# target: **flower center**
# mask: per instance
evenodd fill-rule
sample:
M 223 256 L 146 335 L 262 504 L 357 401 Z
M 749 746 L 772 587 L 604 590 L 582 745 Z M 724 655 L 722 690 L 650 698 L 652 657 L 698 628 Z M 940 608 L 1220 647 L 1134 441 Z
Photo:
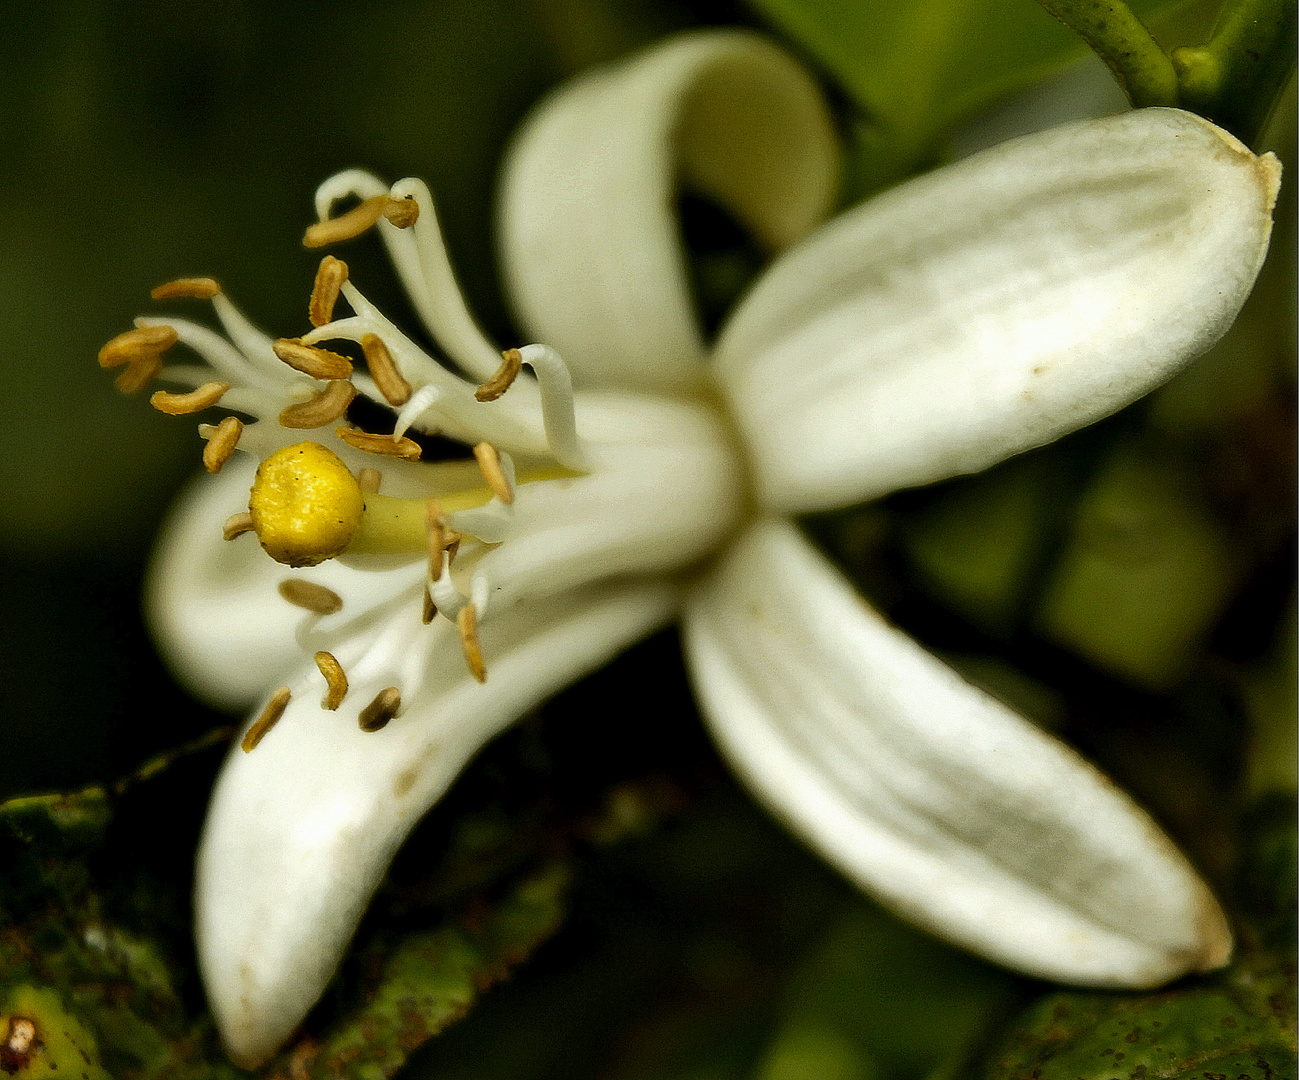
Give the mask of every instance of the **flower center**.
M 328 570 L 279 582 L 279 595 L 305 612 L 297 641 L 313 655 L 327 690 L 321 707 L 338 710 L 354 685 L 385 686 L 356 716 L 363 730 L 376 732 L 401 713 L 402 690 L 418 682 L 423 656 L 454 627 L 471 677 L 484 682 L 488 663 L 477 637 L 483 619 L 597 583 L 679 570 L 712 551 L 745 512 L 742 456 L 722 414 L 709 402 L 592 392 L 582 397 L 583 436 L 577 434 L 577 404 L 568 370 L 555 350 L 538 343 L 499 352 L 480 332 L 454 282 L 427 187 L 411 179 L 388 188 L 367 174 L 348 172 L 327 181 L 316 195 L 320 220 L 304 241 L 313 248 L 377 227 L 431 339 L 467 379 L 414 343 L 357 290 L 342 259 L 322 258 L 307 307 L 312 328 L 299 337 L 271 339 L 249 324 L 211 278 L 182 279 L 156 288 L 155 300 L 210 300 L 226 336 L 178 318 L 144 319 L 101 349 L 100 365 L 124 368 L 117 385 L 134 392 L 156 378 L 190 387 L 187 392 L 156 391 L 150 403 L 171 415 L 190 415 L 220 404 L 254 420 L 228 415 L 216 425 L 200 425 L 206 469 L 218 473 L 237 451 L 260 459 L 245 512 L 225 520 L 227 542 L 252 531 L 269 557 L 288 567 L 309 568 L 343 557 L 343 578 Z M 412 574 L 397 594 L 359 588 L 346 600 L 330 587 L 358 571 L 397 572 L 422 561 L 423 589 Z M 426 461 L 410 430 L 472 446 L 474 461 Z M 286 711 L 290 689 L 281 687 L 246 734 L 243 749 L 250 751 Z M 358 396 L 390 411 L 392 432 L 361 430 L 348 416 Z M 179 342 L 199 354 L 208 366 L 164 365 L 163 356 Z M 330 218 L 333 201 L 354 195 L 362 201 L 353 211 Z M 335 350 L 339 341 L 356 345 L 349 356 Z M 352 314 L 335 314 L 341 299 Z

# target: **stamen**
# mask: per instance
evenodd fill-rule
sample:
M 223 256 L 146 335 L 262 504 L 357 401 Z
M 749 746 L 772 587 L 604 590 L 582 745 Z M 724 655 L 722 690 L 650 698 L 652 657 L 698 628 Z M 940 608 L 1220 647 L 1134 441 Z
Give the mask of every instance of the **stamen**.
M 473 677 L 480 683 L 484 683 L 488 677 L 482 658 L 477 635 L 477 614 L 475 605 L 471 602 L 464 605 L 457 616 L 456 621 L 466 662 Z
M 291 700 L 291 691 L 286 685 L 276 690 L 260 716 L 247 731 L 241 743 L 242 750 L 247 753 L 253 750 L 270 730 L 281 718 Z
M 222 291 L 220 286 L 214 279 L 206 277 L 173 280 L 154 288 L 151 292 L 151 299 L 162 300 L 183 298 L 194 299 L 211 299 Z
M 386 726 L 399 710 L 401 705 L 400 692 L 394 687 L 388 687 L 377 694 L 373 701 L 360 712 L 358 719 L 361 730 L 367 732 L 375 732 Z
M 333 614 L 342 609 L 343 605 L 342 599 L 332 590 L 320 584 L 302 579 L 289 578 L 282 581 L 278 587 L 279 594 L 286 600 L 295 605 L 321 616 Z
M 371 375 L 383 396 L 394 407 L 400 407 L 410 399 L 412 391 L 411 385 L 400 373 L 387 347 L 376 334 L 367 333 L 362 338 L 360 343 Z
M 447 532 L 440 506 L 436 500 L 430 498 L 426 504 L 426 518 L 428 525 L 428 545 L 429 575 L 431 579 L 436 580 L 442 572 L 443 560 L 443 553 L 448 547 L 446 536 Z
M 391 224 L 400 229 L 405 229 L 414 225 L 418 219 L 420 211 L 418 202 L 410 195 L 403 198 L 390 198 L 383 211 L 383 215 Z
M 480 402 L 497 401 L 514 382 L 521 370 L 521 355 L 519 349 L 509 349 L 502 353 L 503 361 L 496 373 L 486 382 L 479 386 L 474 395 L 476 400 Z
M 115 380 L 115 385 L 122 393 L 135 393 L 141 389 L 158 374 L 162 366 L 161 354 L 156 352 L 147 354 L 130 362 Z
M 545 432 L 555 459 L 566 468 L 582 471 L 587 469 L 586 453 L 576 430 L 574 397 L 570 373 L 561 357 L 550 347 L 533 343 L 519 350 L 521 361 L 531 366 L 538 379 Z
M 413 393 L 407 403 L 401 407 L 394 425 L 394 437 L 402 437 L 417 419 L 439 400 L 442 391 L 430 382 Z M 426 425 L 420 429 L 429 434 L 434 432 Z
M 380 490 L 382 479 L 382 473 L 377 469 L 368 466 L 360 469 L 358 475 L 358 483 L 363 492 L 376 495 Z
M 332 321 L 334 308 L 342 286 L 349 276 L 347 264 L 331 255 L 325 255 L 318 268 L 309 302 L 309 320 L 314 327 L 321 327 Z
M 156 325 L 135 328 L 117 335 L 102 347 L 98 355 L 99 365 L 104 368 L 116 367 L 153 356 L 169 349 L 178 341 L 177 331 L 169 325 Z
M 223 539 L 229 541 L 254 529 L 253 520 L 249 513 L 245 512 L 233 515 L 224 522 L 223 529 Z
M 484 441 L 474 445 L 473 452 L 487 485 L 501 502 L 508 505 L 513 503 L 514 493 L 505 473 L 502 469 L 500 453 L 489 443 Z
M 327 692 L 321 706 L 330 711 L 336 710 L 342 702 L 348 691 L 348 680 L 342 667 L 334 656 L 325 650 L 314 653 L 314 659 L 327 684 Z
M 308 401 L 288 406 L 279 414 L 278 421 L 281 426 L 293 429 L 305 429 L 316 428 L 336 421 L 343 416 L 355 397 L 357 390 L 348 379 L 331 380 L 322 391 Z
M 232 416 L 227 416 L 212 430 L 202 454 L 203 464 L 210 473 L 218 473 L 233 454 L 244 428 L 243 422 Z
M 323 381 L 348 379 L 354 367 L 348 357 L 314 346 L 307 345 L 296 339 L 283 338 L 275 341 L 272 347 L 276 356 L 291 367 L 311 377 Z
M 184 415 L 198 412 L 217 403 L 230 388 L 232 384 L 213 381 L 204 384 L 190 393 L 179 394 L 157 391 L 150 397 L 150 404 L 156 409 L 169 415 Z
M 426 585 L 423 595 L 422 614 L 421 618 L 424 625 L 429 625 L 437 615 L 438 609 Z
M 363 451 L 380 455 L 397 457 L 411 461 L 418 461 L 422 452 L 419 445 L 412 440 L 402 437 L 395 440 L 390 436 L 365 432 L 360 429 L 339 428 L 334 431 L 337 437 L 348 445 Z
M 390 200 L 386 193 L 368 198 L 351 210 L 335 218 L 328 219 L 308 227 L 304 235 L 303 243 L 306 248 L 318 248 L 357 237 L 370 229 L 384 213 Z

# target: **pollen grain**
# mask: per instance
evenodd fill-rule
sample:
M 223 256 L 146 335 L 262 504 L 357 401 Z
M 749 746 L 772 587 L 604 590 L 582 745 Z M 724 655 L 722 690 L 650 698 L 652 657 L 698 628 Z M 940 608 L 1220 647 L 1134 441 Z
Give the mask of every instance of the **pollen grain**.
M 348 358 L 337 353 L 305 344 L 300 339 L 282 338 L 275 341 L 272 347 L 276 356 L 289 366 L 311 377 L 322 381 L 343 380 L 351 376 L 353 365 Z
M 408 228 L 414 225 L 419 218 L 420 210 L 418 202 L 412 197 L 407 197 L 400 199 L 390 198 L 384 207 L 382 214 L 391 224 L 400 229 Z
M 154 408 L 169 415 L 184 415 L 198 412 L 217 403 L 230 388 L 231 384 L 222 382 L 213 381 L 204 384 L 191 392 L 180 394 L 157 391 L 151 396 L 150 403 Z
M 98 356 L 99 365 L 104 368 L 116 367 L 156 355 L 169 349 L 179 340 L 177 331 L 170 325 L 135 327 L 118 335 L 105 344 L 100 350 Z
M 501 464 L 501 454 L 489 443 L 484 441 L 474 445 L 473 452 L 485 481 L 493 493 L 505 505 L 513 504 L 514 495 Z
M 211 473 L 219 473 L 231 456 L 236 448 L 244 427 L 243 423 L 235 417 L 227 416 L 215 428 L 211 429 L 202 455 L 205 468 Z
M 221 286 L 211 277 L 198 277 L 173 280 L 156 287 L 151 291 L 151 298 L 155 300 L 182 299 L 210 299 L 222 292 Z
M 376 334 L 367 333 L 362 338 L 360 343 L 372 378 L 388 403 L 394 407 L 405 405 L 411 397 L 412 389 L 409 383 L 401 374 L 384 342 Z
M 299 578 L 287 578 L 280 582 L 278 590 L 282 598 L 299 607 L 321 616 L 333 614 L 342 609 L 343 605 L 342 599 L 332 590 L 320 584 Z
M 390 200 L 388 195 L 377 195 L 367 199 L 342 215 L 319 222 L 309 227 L 304 234 L 303 243 L 306 248 L 318 248 L 357 237 L 370 229 L 384 213 Z
M 456 621 L 466 662 L 471 673 L 477 682 L 485 683 L 487 676 L 486 668 L 483 662 L 477 634 L 477 613 L 475 605 L 471 602 L 465 605 L 458 614 Z
M 327 692 L 322 702 L 322 707 L 330 711 L 337 710 L 347 694 L 348 688 L 348 680 L 342 666 L 332 654 L 326 651 L 319 651 L 314 654 L 314 659 L 327 685 Z
M 317 271 L 309 303 L 309 319 L 314 328 L 326 325 L 333 320 L 333 311 L 343 285 L 348 279 L 348 267 L 345 262 L 331 255 L 327 255 L 322 258 Z
M 475 392 L 475 399 L 480 402 L 488 402 L 497 400 L 508 390 L 521 371 L 521 355 L 519 349 L 507 349 L 502 354 L 502 364 L 495 374 L 486 382 L 480 385 Z
M 387 725 L 395 716 L 401 707 L 400 692 L 394 687 L 388 687 L 378 693 L 374 699 L 359 713 L 358 720 L 361 730 L 367 732 L 375 732 Z
M 405 436 L 395 440 L 391 435 L 373 434 L 358 429 L 340 428 L 335 429 L 336 436 L 345 443 L 357 449 L 378 455 L 396 457 L 410 461 L 420 460 L 421 449 L 417 443 Z
M 259 717 L 250 727 L 241 742 L 241 749 L 246 753 L 252 751 L 281 718 L 291 698 L 290 689 L 285 685 L 276 690 Z
M 115 379 L 115 386 L 123 393 L 135 393 L 141 389 L 158 374 L 162 366 L 162 358 L 159 352 L 145 354 L 129 362 L 125 368 Z
M 324 389 L 309 400 L 286 407 L 278 416 L 280 426 L 292 429 L 311 429 L 335 422 L 343 416 L 356 396 L 356 390 L 349 379 L 330 380 Z

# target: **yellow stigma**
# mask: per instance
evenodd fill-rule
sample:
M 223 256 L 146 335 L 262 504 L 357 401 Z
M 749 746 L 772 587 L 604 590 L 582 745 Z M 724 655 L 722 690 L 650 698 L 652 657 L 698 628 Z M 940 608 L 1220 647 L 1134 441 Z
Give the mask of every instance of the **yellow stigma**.
M 276 561 L 294 567 L 312 566 L 341 554 L 350 544 L 361 523 L 365 502 L 360 486 L 344 462 L 328 448 L 314 442 L 304 442 L 281 449 L 262 462 L 250 493 L 249 510 L 255 532 L 264 550 Z

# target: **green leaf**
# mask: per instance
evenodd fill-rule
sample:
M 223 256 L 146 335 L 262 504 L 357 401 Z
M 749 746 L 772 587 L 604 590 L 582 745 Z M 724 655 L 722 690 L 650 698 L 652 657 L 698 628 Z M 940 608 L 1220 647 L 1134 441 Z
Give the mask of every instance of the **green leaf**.
M 381 969 L 378 979 L 360 984 L 357 1006 L 333 1022 L 321 1043 L 308 1038 L 284 1056 L 284 1068 L 293 1075 L 329 1078 L 346 1075 L 354 1080 L 382 1080 L 393 1075 L 413 1050 L 466 1013 L 478 997 L 560 928 L 571 875 L 565 862 L 550 864 L 517 884 L 500 901 L 476 918 L 462 918 L 432 931 L 406 935 L 395 942 L 375 943 L 361 956 L 360 970 Z
M 892 3 L 862 3 L 857 0 L 753 0 L 756 7 L 814 58 L 835 78 L 864 114 L 865 128 L 861 133 L 866 156 L 864 188 L 876 187 L 909 174 L 935 154 L 938 141 L 955 123 L 1010 92 L 1024 87 L 1087 50 L 1076 35 L 1028 0 L 909 0 Z M 1144 0 L 1131 6 L 1140 17 L 1170 6 L 1170 0 Z
M 1212 986 L 1201 985 L 1149 995 L 1113 995 L 1098 993 L 1055 993 L 1043 998 L 1018 1025 L 983 1076 L 990 1080 L 1006 1080 L 1028 1076 L 1041 1080 L 1108 1080 L 1115 1077 L 1134 1077 L 1146 1080 L 1187 1080 L 1294 1077 L 1295 1061 L 1293 979 L 1282 962 L 1246 964 Z

